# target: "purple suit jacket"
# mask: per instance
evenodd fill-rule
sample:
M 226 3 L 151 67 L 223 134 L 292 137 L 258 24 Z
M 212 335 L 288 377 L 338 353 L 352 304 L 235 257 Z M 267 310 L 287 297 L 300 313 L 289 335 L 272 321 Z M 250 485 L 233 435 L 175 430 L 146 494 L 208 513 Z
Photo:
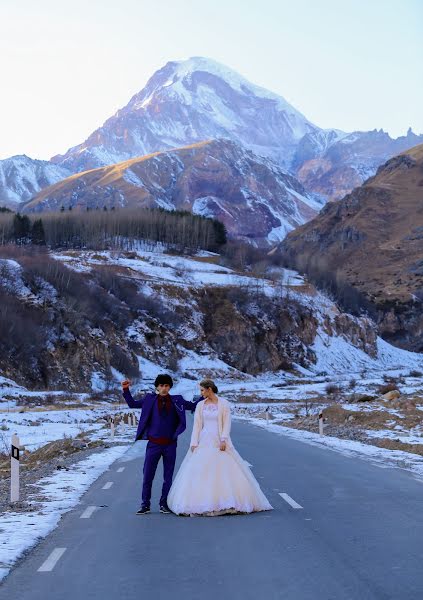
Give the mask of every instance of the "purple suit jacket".
M 136 401 L 129 390 L 123 391 L 123 396 L 125 400 L 130 408 L 141 408 L 142 410 L 138 425 L 136 436 L 135 440 L 148 439 L 151 413 L 154 405 L 157 400 L 157 393 L 148 393 Z M 178 418 L 178 421 L 173 436 L 174 441 L 186 428 L 186 421 L 185 410 L 195 411 L 196 406 L 201 399 L 191 402 L 186 400 L 180 395 L 169 395 L 175 407 Z

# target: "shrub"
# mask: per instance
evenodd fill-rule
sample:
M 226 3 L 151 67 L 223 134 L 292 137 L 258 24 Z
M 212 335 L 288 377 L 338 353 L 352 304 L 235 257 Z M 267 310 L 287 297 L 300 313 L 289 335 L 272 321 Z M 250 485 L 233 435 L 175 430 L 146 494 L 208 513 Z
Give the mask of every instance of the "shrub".
M 342 389 L 340 386 L 333 384 L 329 384 L 325 386 L 325 390 L 328 395 L 334 395 L 340 393 L 341 393 Z
M 377 392 L 382 395 L 387 393 L 391 391 L 398 390 L 398 386 L 394 383 L 390 383 L 388 384 L 379 386 L 377 389 Z

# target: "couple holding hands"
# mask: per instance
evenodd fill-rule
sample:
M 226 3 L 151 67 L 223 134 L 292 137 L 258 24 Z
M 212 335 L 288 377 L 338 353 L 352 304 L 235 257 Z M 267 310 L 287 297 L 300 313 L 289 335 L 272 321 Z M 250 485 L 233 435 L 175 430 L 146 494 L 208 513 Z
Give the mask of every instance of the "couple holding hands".
M 123 395 L 129 407 L 142 409 L 135 440 L 148 440 L 143 471 L 142 500 L 137 514 L 144 515 L 150 513 L 151 490 L 158 463 L 162 457 L 164 478 L 160 502 L 160 512 L 184 516 L 191 515 L 214 516 L 231 513 L 248 513 L 273 509 L 268 501 L 246 463 L 234 448 L 230 435 L 231 420 L 229 403 L 217 396 L 218 389 L 212 380 L 206 379 L 199 384 L 202 400 L 189 402 L 180 395 L 169 395 L 174 382 L 169 374 L 160 374 L 155 381 L 156 393 L 148 393 L 136 400 L 131 396 L 129 380 L 122 382 Z M 185 410 L 195 411 L 190 447 L 172 484 L 173 474 L 176 460 L 177 438 L 186 428 Z

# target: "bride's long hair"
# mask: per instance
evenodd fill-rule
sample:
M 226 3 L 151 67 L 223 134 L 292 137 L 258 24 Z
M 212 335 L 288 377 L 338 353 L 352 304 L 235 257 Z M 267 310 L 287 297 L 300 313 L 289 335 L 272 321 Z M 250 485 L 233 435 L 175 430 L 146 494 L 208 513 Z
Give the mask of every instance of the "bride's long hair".
M 208 389 L 210 388 L 216 394 L 218 393 L 218 389 L 213 380 L 209 379 L 205 379 L 201 381 L 199 385 L 203 388 Z

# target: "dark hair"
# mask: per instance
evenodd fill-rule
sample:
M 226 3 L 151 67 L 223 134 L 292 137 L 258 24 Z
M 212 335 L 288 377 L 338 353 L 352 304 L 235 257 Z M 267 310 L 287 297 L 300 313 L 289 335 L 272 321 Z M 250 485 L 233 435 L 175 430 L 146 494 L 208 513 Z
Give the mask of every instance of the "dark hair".
M 173 385 L 173 381 L 171 376 L 167 374 L 159 374 L 156 378 L 154 384 L 155 388 L 159 387 L 157 386 L 161 384 L 163 384 L 161 385 L 168 384 L 171 388 Z
M 218 393 L 218 389 L 213 380 L 209 379 L 205 379 L 201 381 L 199 385 L 204 388 L 206 389 L 211 388 L 214 393 Z

